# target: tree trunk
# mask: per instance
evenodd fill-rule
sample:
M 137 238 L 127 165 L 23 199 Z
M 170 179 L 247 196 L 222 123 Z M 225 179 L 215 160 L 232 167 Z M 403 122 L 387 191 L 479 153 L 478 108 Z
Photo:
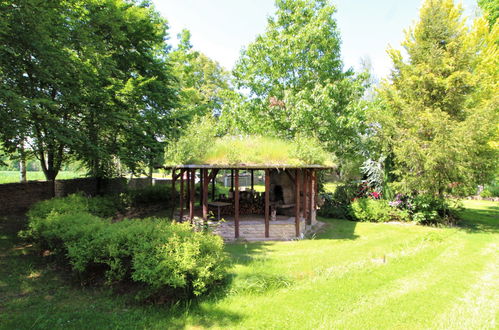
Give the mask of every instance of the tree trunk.
M 42 151 L 39 152 L 39 156 L 42 169 L 46 178 L 46 180 L 51 182 L 51 188 L 52 196 L 55 197 L 55 180 L 60 169 L 62 161 L 61 156 L 62 158 L 62 148 L 60 148 L 60 153 L 58 154 L 59 158 L 55 160 L 56 156 L 56 151 L 52 150 L 47 151 L 47 155 L 45 158 L 45 153 Z
M 26 163 L 26 156 L 24 146 L 24 142 L 21 142 L 20 149 L 20 159 L 19 164 L 20 178 L 20 182 L 27 182 Z

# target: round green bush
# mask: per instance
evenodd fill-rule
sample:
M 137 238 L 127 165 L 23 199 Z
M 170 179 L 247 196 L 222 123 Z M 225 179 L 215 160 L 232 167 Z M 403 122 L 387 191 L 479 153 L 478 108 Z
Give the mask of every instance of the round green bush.
M 89 213 L 89 207 L 93 202 L 85 201 L 86 197 L 75 195 L 40 203 L 34 206 L 28 214 L 28 228 L 22 236 L 38 244 L 41 249 L 50 249 L 57 258 L 68 261 L 74 272 L 82 278 L 89 276 L 95 277 L 101 275 L 105 276 L 108 284 L 124 281 L 138 283 L 140 288 L 137 298 L 142 299 L 162 295 L 177 297 L 184 297 L 203 294 L 226 276 L 228 267 L 228 260 L 221 237 L 207 232 L 197 232 L 188 224 L 173 223 L 167 219 L 128 219 L 113 224 L 110 219 L 105 219 Z

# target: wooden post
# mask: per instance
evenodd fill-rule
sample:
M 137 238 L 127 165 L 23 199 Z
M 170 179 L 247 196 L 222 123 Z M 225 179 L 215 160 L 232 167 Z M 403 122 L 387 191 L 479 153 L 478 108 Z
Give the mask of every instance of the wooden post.
M 171 217 L 169 218 L 173 219 L 174 217 L 174 213 L 176 205 L 176 185 L 175 187 L 176 180 L 175 169 L 172 169 L 172 204 Z
M 269 223 L 270 217 L 270 170 L 266 168 L 265 173 L 265 209 L 264 213 L 265 215 L 265 237 L 269 237 L 270 236 L 269 231 L 269 227 L 270 221 Z
M 252 170 L 254 169 L 250 170 L 251 176 L 251 190 L 253 193 L 254 189 L 254 170 Z
M 202 175 L 200 176 L 204 179 L 201 181 L 202 195 L 202 202 L 203 216 L 203 220 L 206 222 L 208 219 L 208 191 L 209 181 L 208 170 L 206 169 L 202 169 L 201 171 Z
M 179 221 L 182 222 L 183 222 L 183 218 L 184 204 L 183 206 L 184 198 L 184 175 L 185 171 L 183 170 L 181 170 L 180 175 L 180 195 L 179 208 L 180 206 L 179 215 Z
M 313 193 L 312 198 L 313 196 L 312 209 L 312 213 L 313 211 L 312 218 L 316 217 L 317 209 L 318 189 L 317 178 L 317 173 L 314 169 L 313 171 L 313 176 L 312 181 L 313 179 L 312 185 Z
M 305 218 L 305 222 L 308 216 L 308 172 L 306 169 L 302 169 L 303 181 L 302 191 L 303 191 L 303 204 L 302 208 L 303 216 Z
M 188 169 L 185 170 L 186 180 L 186 213 L 188 213 L 188 211 L 190 203 L 190 170 Z
M 313 192 L 314 170 L 310 170 L 309 172 L 309 176 L 308 183 L 309 189 L 308 187 L 309 194 L 308 199 L 309 197 L 308 204 L 308 209 L 309 213 L 307 218 L 306 219 L 308 225 L 311 225 L 312 223 L 312 214 L 314 210 L 313 207 L 313 199 L 314 201 Z
M 234 170 L 231 170 L 231 190 L 234 194 Z M 234 198 L 234 195 L 233 196 Z
M 216 197 L 215 194 L 216 196 L 216 171 L 213 175 L 212 182 L 212 190 L 211 195 L 212 201 L 215 201 Z
M 300 237 L 300 170 L 296 168 L 295 173 L 295 227 L 296 237 Z
M 191 224 L 193 223 L 194 216 L 195 196 L 195 176 L 196 170 L 194 169 L 193 168 L 190 172 L 190 191 L 189 210 L 189 216 Z
M 200 188 L 200 196 L 199 205 L 202 207 L 204 203 L 204 169 L 200 169 L 200 180 L 199 184 Z
M 239 170 L 235 169 L 235 183 L 234 192 L 235 212 L 234 216 L 235 222 L 235 238 L 239 238 Z

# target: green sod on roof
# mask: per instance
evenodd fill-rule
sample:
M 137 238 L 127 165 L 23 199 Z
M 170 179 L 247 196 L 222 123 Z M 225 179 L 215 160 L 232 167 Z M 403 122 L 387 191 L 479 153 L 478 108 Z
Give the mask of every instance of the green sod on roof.
M 280 166 L 284 165 L 295 166 L 318 165 L 329 166 L 333 166 L 332 156 L 323 149 L 316 139 L 310 138 L 297 138 L 293 140 L 283 140 L 275 138 L 256 136 L 245 136 L 241 137 L 227 136 L 220 138 L 214 138 L 198 137 L 190 135 L 182 138 L 167 152 L 167 165 L 247 165 L 256 166 L 260 165 L 271 166 Z

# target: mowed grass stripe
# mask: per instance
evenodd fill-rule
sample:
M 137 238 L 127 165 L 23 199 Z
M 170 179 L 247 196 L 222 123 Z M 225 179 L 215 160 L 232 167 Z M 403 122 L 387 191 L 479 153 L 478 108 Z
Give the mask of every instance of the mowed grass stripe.
M 229 308 L 232 312 L 246 315 L 241 319 L 248 320 L 240 327 L 285 327 L 289 328 L 316 327 L 323 325 L 330 325 L 337 318 L 349 313 L 359 303 L 381 288 L 390 286 L 392 282 L 411 274 L 413 270 L 425 264 L 430 263 L 444 253 L 445 249 L 453 244 L 453 239 L 446 242 L 440 241 L 428 242 L 425 249 L 417 249 L 418 253 L 400 253 L 399 257 L 382 264 L 374 262 L 368 263 L 345 276 L 341 275 L 333 277 L 329 276 L 312 282 L 303 281 L 286 289 L 279 290 L 263 296 L 240 297 L 229 299 L 218 306 L 220 308 Z M 268 309 L 273 311 L 271 319 L 256 317 L 260 315 L 268 315 Z
M 346 325 L 350 328 L 377 328 L 381 329 L 392 328 L 426 328 L 434 326 L 435 318 L 456 301 L 475 284 L 479 285 L 481 274 L 487 268 L 491 255 L 484 255 L 481 253 L 489 247 L 482 244 L 477 245 L 470 241 L 465 244 L 461 241 L 458 248 L 450 247 L 437 258 L 424 265 L 425 271 L 421 273 L 417 272 L 407 278 L 408 282 L 404 284 L 404 279 L 400 279 L 400 283 L 410 286 L 400 294 L 391 295 L 390 291 L 386 291 L 386 298 L 382 298 L 382 291 L 377 303 L 366 307 L 355 318 L 348 315 L 340 316 L 342 325 Z
M 434 323 L 434 329 L 497 329 L 496 319 L 499 312 L 499 258 L 497 252 L 497 245 L 493 245 L 496 246 L 496 252 L 494 260 L 488 263 L 482 272 L 476 276 L 476 280 L 463 295 L 457 298 L 448 310 L 441 314 Z
M 358 227 L 366 227 L 358 231 L 368 236 L 361 239 L 349 240 L 320 239 L 295 242 L 239 244 L 228 246 L 228 250 L 232 253 L 237 263 L 241 263 L 235 267 L 234 271 L 237 275 L 255 273 L 259 271 L 276 273 L 294 280 L 305 279 L 336 269 L 358 268 L 371 259 L 381 259 L 385 256 L 402 251 L 409 251 L 413 246 L 418 246 L 428 240 L 434 239 L 435 233 L 438 239 L 442 240 L 454 232 L 439 232 L 432 228 L 423 228 L 415 226 L 384 224 L 362 224 Z M 332 220 L 333 223 L 351 223 L 348 221 Z
M 394 304 L 393 300 L 415 291 L 425 290 L 429 286 L 436 282 L 442 276 L 442 268 L 448 267 L 452 267 L 453 263 L 449 257 L 462 252 L 465 248 L 465 244 L 456 240 L 452 240 L 442 251 L 433 258 L 426 259 L 424 264 L 421 264 L 419 269 L 414 272 L 393 280 L 375 290 L 361 300 L 356 302 L 353 309 L 341 315 L 331 323 L 333 327 L 352 326 L 361 314 L 363 317 L 367 313 L 379 308 L 383 309 L 387 306 Z

